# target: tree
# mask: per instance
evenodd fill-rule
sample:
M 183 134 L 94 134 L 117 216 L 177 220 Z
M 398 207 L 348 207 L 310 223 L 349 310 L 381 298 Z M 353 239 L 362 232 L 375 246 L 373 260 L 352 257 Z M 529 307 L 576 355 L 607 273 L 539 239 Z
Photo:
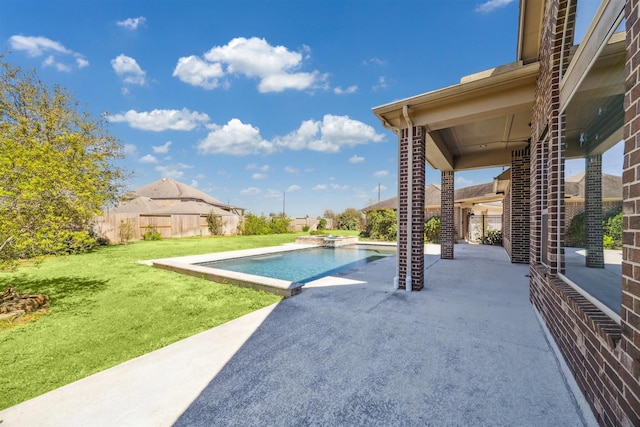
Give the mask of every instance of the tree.
M 105 117 L 95 118 L 80 108 L 79 102 L 65 90 L 57 85 L 50 88 L 38 79 L 34 71 L 25 72 L 6 63 L 0 55 L 0 267 L 7 267 L 17 259 L 49 254 L 74 253 L 92 247 L 94 240 L 89 232 L 90 221 L 101 212 L 102 207 L 114 200 L 122 188 L 122 183 L 126 175 L 123 169 L 114 165 L 111 161 L 123 157 L 121 144 L 106 131 L 107 123 Z
M 362 215 L 357 209 L 353 208 L 347 208 L 344 212 L 340 213 L 337 217 L 337 228 L 343 230 L 360 230 L 361 226 L 361 221 Z

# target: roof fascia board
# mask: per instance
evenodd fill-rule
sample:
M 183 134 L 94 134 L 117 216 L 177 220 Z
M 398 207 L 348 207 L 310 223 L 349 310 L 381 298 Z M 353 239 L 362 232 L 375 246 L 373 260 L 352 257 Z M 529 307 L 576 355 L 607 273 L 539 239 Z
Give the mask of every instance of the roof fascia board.
M 585 78 L 588 71 L 593 65 L 620 23 L 624 15 L 625 0 L 603 0 L 581 43 L 571 61 L 560 83 L 560 112 L 564 110 L 576 92 L 581 83 Z
M 441 108 L 444 104 L 466 99 L 471 95 L 475 96 L 488 95 L 503 92 L 509 88 L 529 83 L 534 86 L 540 64 L 538 62 L 521 66 L 499 74 L 473 81 L 457 84 L 373 108 L 373 112 L 382 122 L 392 125 L 401 125 L 402 111 L 403 106 L 409 105 L 414 115 L 419 110 L 433 110 Z M 428 125 L 428 123 L 416 123 L 416 125 Z

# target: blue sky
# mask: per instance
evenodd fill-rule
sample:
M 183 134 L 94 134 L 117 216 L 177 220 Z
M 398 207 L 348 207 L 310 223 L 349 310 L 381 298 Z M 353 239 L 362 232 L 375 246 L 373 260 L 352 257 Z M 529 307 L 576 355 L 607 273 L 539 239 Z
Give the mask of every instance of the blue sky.
M 124 144 L 127 158 L 121 164 L 136 174 L 128 183 L 130 190 L 167 176 L 194 186 L 225 202 L 259 213 L 281 212 L 286 191 L 286 213 L 291 216 L 321 215 L 326 208 L 339 212 L 349 207 L 360 208 L 377 201 L 379 187 L 381 200 L 397 195 L 397 137 L 383 127 L 370 110 L 376 106 L 457 83 L 462 76 L 516 60 L 518 0 L 382 1 L 378 0 L 270 1 L 121 1 L 3 0 L 0 4 L 0 37 L 7 62 L 27 68 L 35 68 L 42 81 L 63 85 L 95 115 L 109 112 L 110 132 Z M 500 169 L 456 173 L 457 188 L 489 181 Z M 427 170 L 427 182 L 440 183 L 440 172 Z

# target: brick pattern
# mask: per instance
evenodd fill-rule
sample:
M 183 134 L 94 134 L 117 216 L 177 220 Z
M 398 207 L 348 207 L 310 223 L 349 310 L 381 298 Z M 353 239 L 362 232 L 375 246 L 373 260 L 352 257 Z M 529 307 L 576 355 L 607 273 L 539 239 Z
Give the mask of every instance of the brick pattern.
M 547 204 L 544 193 L 546 180 L 546 160 L 548 156 L 546 140 L 541 141 L 535 141 L 531 143 L 530 166 L 530 234 L 529 263 L 536 264 L 543 262 L 543 251 L 542 246 L 543 238 L 542 234 L 543 232 L 542 219 L 543 211 L 547 208 Z
M 441 209 L 442 213 L 441 220 L 441 259 L 454 259 L 455 228 L 454 207 L 454 171 L 441 171 Z
M 640 61 L 640 24 L 638 20 L 638 1 L 626 1 L 627 51 L 625 113 L 625 150 L 623 183 L 624 233 L 621 324 L 619 325 L 569 286 L 557 275 L 563 271 L 563 251 L 557 256 L 556 248 L 562 249 L 562 242 L 556 237 L 564 232 L 556 226 L 565 224 L 564 209 L 564 154 L 560 135 L 564 121 L 558 110 L 558 86 L 561 68 L 567 65 L 560 63 L 562 49 L 570 44 L 561 36 L 569 0 L 551 0 L 547 2 L 540 59 L 541 65 L 532 124 L 532 141 L 538 141 L 548 131 L 549 147 L 547 184 L 535 182 L 541 177 L 542 160 L 539 151 L 533 143 L 532 166 L 532 200 L 544 194 L 548 202 L 548 236 L 549 266 L 544 266 L 532 255 L 530 266 L 530 298 L 548 327 L 600 424 L 627 426 L 640 425 L 640 213 L 640 105 L 637 100 L 640 93 L 639 67 Z M 532 249 L 537 253 L 540 238 L 532 226 Z M 532 211 L 539 221 L 540 214 L 535 207 Z M 573 9 L 569 11 L 569 19 L 574 19 L 575 13 Z M 571 21 L 566 27 L 573 28 Z
M 426 157 L 424 131 L 422 127 L 413 127 L 413 151 L 409 153 L 409 134 L 408 129 L 402 129 L 400 134 L 399 201 L 399 228 L 398 249 L 399 271 L 399 287 L 405 290 L 409 256 L 411 258 L 411 284 L 412 290 L 421 290 L 424 285 L 424 259 L 425 175 L 425 167 Z M 411 230 L 412 242 L 411 248 L 408 247 L 408 240 L 407 236 L 408 230 Z M 413 169 L 409 170 L 409 155 L 412 155 Z M 408 225 L 409 209 L 412 213 L 412 222 Z M 409 201 L 409 185 L 411 185 L 412 193 L 412 199 Z
M 511 259 L 512 254 L 511 247 L 511 191 L 510 186 L 505 193 L 505 197 L 503 200 L 503 216 L 502 220 L 503 240 L 503 246 L 509 257 Z
M 635 388 L 631 389 L 633 384 L 629 381 L 624 381 L 623 398 L 633 407 L 637 422 L 640 418 L 640 405 L 632 405 L 640 399 L 640 328 L 640 65 L 640 25 L 638 1 L 627 0 L 625 9 L 627 54 L 626 67 L 626 90 L 624 104 L 625 111 L 623 177 L 623 242 L 621 323 L 622 335 L 620 360 L 623 367 L 622 373 L 631 377 L 635 382 Z
M 545 266 L 539 265 L 531 267 L 531 293 L 532 301 L 544 319 L 576 381 L 584 394 L 600 424 L 611 426 L 616 425 L 629 426 L 638 425 L 640 410 L 640 402 L 636 397 L 640 391 L 640 385 L 632 375 L 625 370 L 619 358 L 621 334 L 619 325 L 599 310 L 585 298 L 560 279 L 547 277 Z
M 586 157 L 585 162 L 585 236 L 587 253 L 586 260 L 586 266 L 592 268 L 604 268 L 603 235 L 603 230 L 602 221 L 603 217 L 602 204 L 602 155 L 595 155 Z
M 529 263 L 530 229 L 530 152 L 529 147 L 521 150 L 512 151 L 511 170 L 512 175 L 511 184 L 510 228 L 511 234 L 510 242 L 511 248 L 511 263 Z

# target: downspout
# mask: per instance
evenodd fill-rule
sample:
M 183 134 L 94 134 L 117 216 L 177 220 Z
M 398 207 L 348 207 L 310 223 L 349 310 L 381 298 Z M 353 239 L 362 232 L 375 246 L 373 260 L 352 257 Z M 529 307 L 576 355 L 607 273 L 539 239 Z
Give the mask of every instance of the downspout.
M 412 292 L 412 242 L 412 201 L 413 195 L 412 190 L 413 168 L 413 124 L 409 116 L 408 105 L 403 105 L 403 115 L 408 127 L 408 181 L 407 198 L 408 202 L 407 211 L 407 268 L 405 284 L 405 288 L 406 292 Z

